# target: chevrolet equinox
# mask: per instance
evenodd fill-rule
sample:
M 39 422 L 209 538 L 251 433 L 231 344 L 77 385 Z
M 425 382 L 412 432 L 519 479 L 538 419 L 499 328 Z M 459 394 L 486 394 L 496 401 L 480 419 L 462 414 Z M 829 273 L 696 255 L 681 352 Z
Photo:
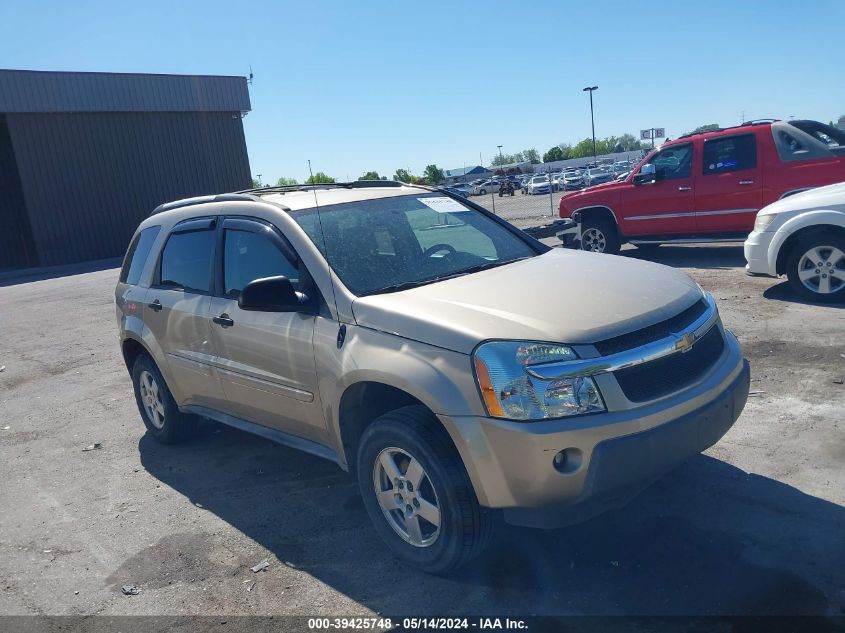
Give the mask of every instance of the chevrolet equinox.
M 645 261 L 547 247 L 468 200 L 423 187 L 380 181 L 309 187 L 272 188 L 182 200 L 160 206 L 139 227 L 130 244 L 116 289 L 116 308 L 122 352 L 133 382 L 137 404 L 149 434 L 165 443 L 187 439 L 205 417 L 332 460 L 355 476 L 374 528 L 395 554 L 429 572 L 442 572 L 468 562 L 489 543 L 497 517 L 517 526 L 556 527 L 580 521 L 625 503 L 668 470 L 717 442 L 738 418 L 747 398 L 750 371 L 735 337 L 723 328 L 714 299 L 683 272 Z

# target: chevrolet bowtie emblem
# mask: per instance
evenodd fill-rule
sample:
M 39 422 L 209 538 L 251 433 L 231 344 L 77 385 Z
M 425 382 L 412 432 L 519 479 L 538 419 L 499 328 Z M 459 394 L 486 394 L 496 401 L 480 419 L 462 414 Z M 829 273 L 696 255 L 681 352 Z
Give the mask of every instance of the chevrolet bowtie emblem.
M 688 333 L 678 338 L 675 343 L 675 350 L 685 353 L 691 350 L 696 339 L 694 333 Z

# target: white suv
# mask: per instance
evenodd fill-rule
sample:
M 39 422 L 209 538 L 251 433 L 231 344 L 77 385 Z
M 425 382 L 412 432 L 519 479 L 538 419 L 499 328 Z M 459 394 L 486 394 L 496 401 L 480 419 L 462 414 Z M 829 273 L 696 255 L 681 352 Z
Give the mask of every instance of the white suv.
M 747 262 L 746 270 L 749 274 L 777 276 L 786 274 L 792 287 L 801 296 L 812 301 L 827 302 L 845 301 L 845 182 L 802 192 L 770 204 L 759 211 L 753 231 L 745 242 L 744 251 Z

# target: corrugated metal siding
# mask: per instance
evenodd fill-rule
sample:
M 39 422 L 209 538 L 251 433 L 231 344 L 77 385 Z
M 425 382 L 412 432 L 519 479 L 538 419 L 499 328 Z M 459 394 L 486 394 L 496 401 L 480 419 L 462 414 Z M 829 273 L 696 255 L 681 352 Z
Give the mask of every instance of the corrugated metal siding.
M 135 227 L 159 204 L 184 197 L 233 191 L 250 187 L 251 179 L 242 122 L 238 113 L 174 113 L 153 113 L 9 114 L 7 118 L 40 265 L 48 266 L 122 256 Z
M 0 70 L 0 112 L 15 113 L 100 112 L 160 112 L 204 111 L 246 112 L 251 109 L 246 77 L 136 74 L 58 72 L 11 70 Z
M 22 188 L 5 115 L 0 115 L 0 270 L 35 266 L 37 261 Z

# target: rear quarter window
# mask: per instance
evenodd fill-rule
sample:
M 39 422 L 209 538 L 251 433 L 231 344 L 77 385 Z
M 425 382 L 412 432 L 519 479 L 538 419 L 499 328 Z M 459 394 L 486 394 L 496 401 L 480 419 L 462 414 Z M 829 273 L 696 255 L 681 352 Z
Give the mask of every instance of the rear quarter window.
M 137 234 L 130 245 L 125 257 L 119 280 L 120 282 L 132 285 L 137 285 L 144 266 L 148 258 L 154 242 L 160 232 L 161 226 L 153 226 L 145 229 Z

